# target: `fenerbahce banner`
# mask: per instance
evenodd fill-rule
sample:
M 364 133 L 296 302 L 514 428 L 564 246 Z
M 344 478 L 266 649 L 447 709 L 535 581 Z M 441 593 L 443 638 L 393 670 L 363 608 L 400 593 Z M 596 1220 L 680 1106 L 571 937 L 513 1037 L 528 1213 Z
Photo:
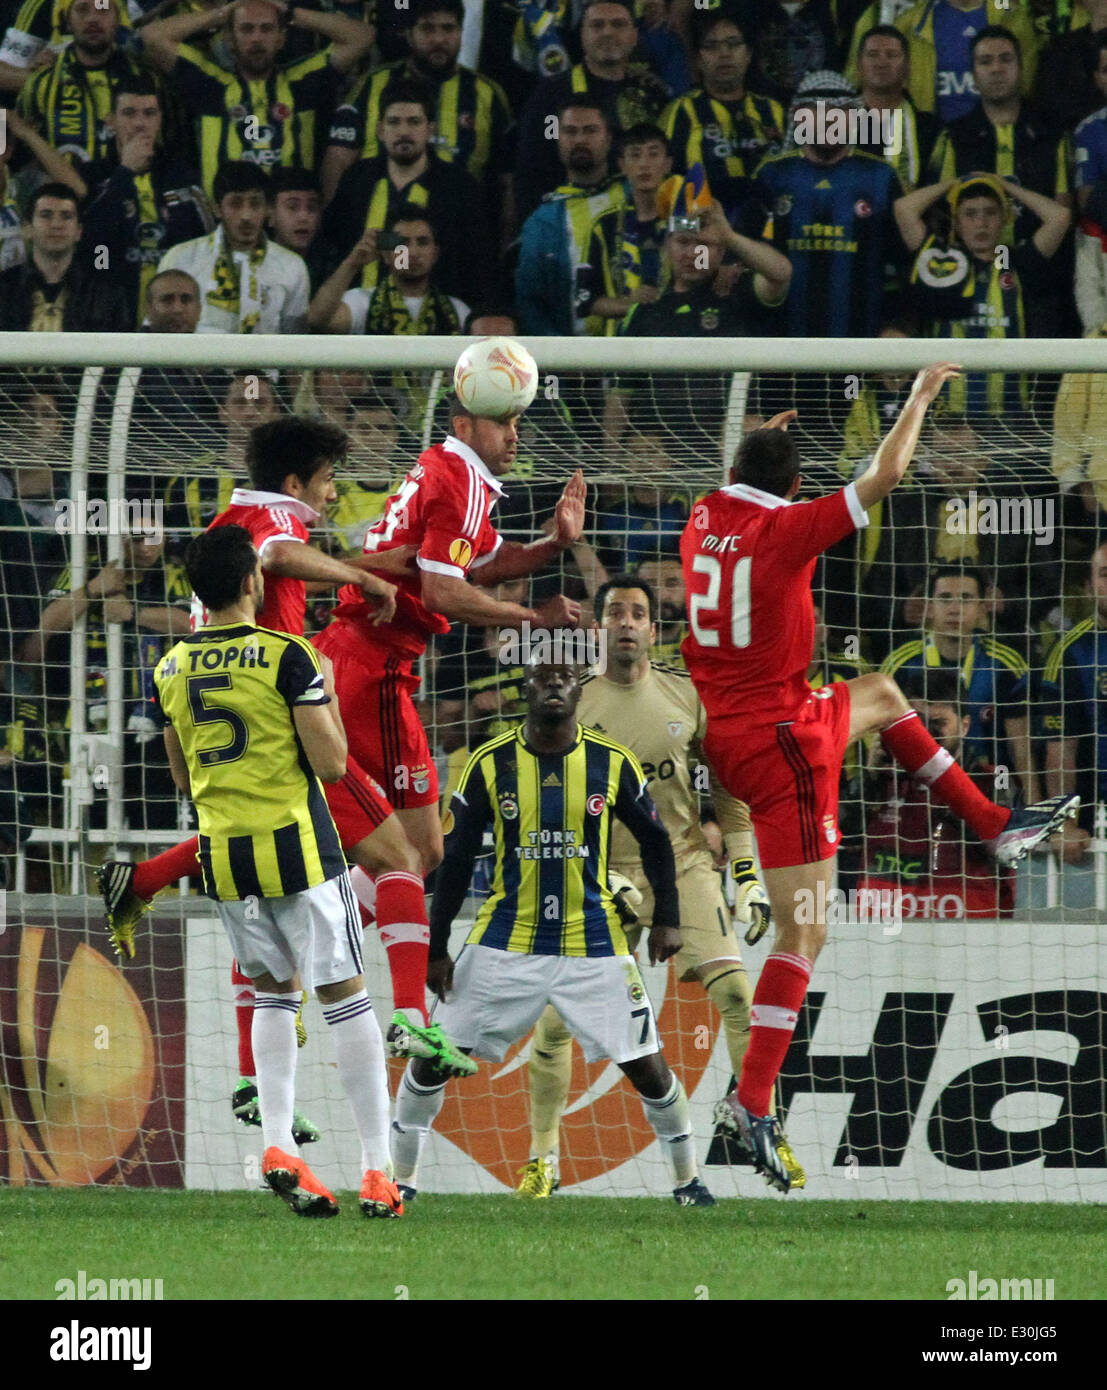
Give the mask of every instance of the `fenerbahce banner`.
M 180 919 L 144 918 L 138 958 L 123 971 L 115 961 L 97 913 L 57 911 L 57 898 L 42 912 L 18 905 L 15 894 L 0 894 L 5 911 L 0 918 L 0 1182 L 12 1185 L 182 1187 L 181 1136 L 185 1124 L 184 1081 L 185 1024 L 183 955 Z
M 787 1132 L 809 1178 L 805 1192 L 787 1199 L 1107 1200 L 1107 1141 L 1104 1100 L 1107 1071 L 1107 951 L 1094 924 L 1044 925 L 1021 920 L 843 925 L 821 955 L 781 1081 Z M 188 1040 L 186 1186 L 223 1188 L 260 1186 L 261 1132 L 234 1123 L 228 1102 L 237 1075 L 229 949 L 217 921 L 200 917 L 187 923 Z M 449 1084 L 446 1103 L 425 1149 L 418 1181 L 424 1191 L 505 1193 L 528 1157 L 527 1040 L 498 1064 L 482 1063 L 478 1076 Z M 562 1128 L 562 1195 L 668 1196 L 672 1180 L 632 1089 L 609 1063 L 586 1064 L 575 1047 L 572 1084 Z M 731 1071 L 717 1016 L 699 985 L 677 984 L 669 968 L 642 967 L 658 1017 L 666 1055 L 690 1094 L 704 1179 L 717 1196 L 776 1199 L 749 1167 L 728 1166 L 722 1144 L 712 1141 L 711 1110 L 730 1085 Z M 323 1181 L 337 1190 L 357 1185 L 360 1155 L 318 1006 L 305 1010 L 310 1039 L 299 1055 L 297 1105 L 324 1133 L 304 1154 Z M 367 982 L 383 1028 L 392 1010 L 385 952 L 370 931 L 365 942 Z M 745 950 L 754 976 L 767 952 L 762 946 Z M 467 929 L 459 924 L 452 942 L 455 957 Z M 401 1068 L 392 1063 L 393 1092 Z

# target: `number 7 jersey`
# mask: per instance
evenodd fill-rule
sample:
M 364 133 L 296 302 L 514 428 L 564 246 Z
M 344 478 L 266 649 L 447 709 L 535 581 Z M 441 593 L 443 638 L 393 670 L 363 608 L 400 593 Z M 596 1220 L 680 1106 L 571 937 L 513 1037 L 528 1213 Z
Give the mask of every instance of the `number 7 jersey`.
M 722 488 L 697 502 L 682 536 L 680 549 L 690 629 L 681 646 L 682 656 L 710 719 L 739 718 L 753 726 L 786 721 L 811 693 L 804 676 L 812 658 L 815 626 L 811 582 L 818 554 L 868 522 L 853 485 L 816 500 L 795 503 L 741 483 Z

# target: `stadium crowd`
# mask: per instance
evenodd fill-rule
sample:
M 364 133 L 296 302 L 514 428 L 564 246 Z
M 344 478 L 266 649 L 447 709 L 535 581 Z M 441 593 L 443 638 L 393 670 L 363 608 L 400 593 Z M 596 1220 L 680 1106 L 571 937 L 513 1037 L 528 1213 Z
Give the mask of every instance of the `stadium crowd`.
M 690 0 L 558 0 L 523 5 L 436 0 L 291 6 L 271 0 L 219 4 L 14 0 L 1 6 L 0 97 L 8 106 L 0 166 L 0 330 L 259 333 L 1008 338 L 1107 334 L 1107 0 L 729 0 L 707 9 Z M 1107 564 L 1103 386 L 1094 375 L 966 374 L 928 424 L 916 467 L 863 533 L 827 557 L 819 578 L 825 623 L 811 658 L 813 683 L 879 667 L 896 675 L 969 767 L 1010 768 L 1012 797 L 1079 789 L 1086 811 L 1057 845 L 1065 860 L 1084 863 L 1097 800 L 1107 800 Z M 8 371 L 0 391 L 4 745 L 0 755 L 0 852 L 59 811 L 70 692 L 65 633 L 85 616 L 89 725 L 103 717 L 107 625 L 122 624 L 127 672 L 127 814 L 134 829 L 175 829 L 179 803 L 144 706 L 156 658 L 188 621 L 182 542 L 227 505 L 250 428 L 286 410 L 319 414 L 348 430 L 351 454 L 326 533 L 332 553 L 352 552 L 430 433 L 446 434 L 446 394 L 431 379 L 403 373 L 197 373 L 146 369 L 131 422 L 127 495 L 163 504 L 165 538 L 130 541 L 118 563 L 91 549 L 88 582 L 74 591 L 54 503 L 65 494 L 76 394 L 71 375 Z M 685 607 L 676 544 L 732 447 L 733 381 L 721 375 L 646 378 L 574 379 L 528 412 L 512 483 L 498 513 L 504 534 L 529 539 L 578 462 L 597 478 L 586 535 L 561 565 L 529 583 L 532 601 L 562 589 L 587 602 L 609 572 L 635 567 L 657 589 L 660 658 L 678 662 Z M 908 379 L 876 373 L 843 393 L 841 377 L 754 375 L 738 418 L 749 429 L 794 403 L 811 492 L 854 476 L 903 402 Z M 450 763 L 520 712 L 520 672 L 497 662 L 492 635 L 459 628 L 436 645 L 420 707 Z M 865 871 L 864 823 L 895 790 L 864 748 L 849 774 L 856 872 Z M 514 580 L 502 596 L 521 602 L 526 581 Z

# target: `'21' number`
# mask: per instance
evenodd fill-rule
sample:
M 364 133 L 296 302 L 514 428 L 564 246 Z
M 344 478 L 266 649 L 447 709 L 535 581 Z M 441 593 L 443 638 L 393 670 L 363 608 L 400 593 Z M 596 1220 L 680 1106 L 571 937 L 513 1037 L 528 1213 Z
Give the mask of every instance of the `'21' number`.
M 722 563 L 717 556 L 699 554 L 693 558 L 692 572 L 708 576 L 708 588 L 705 594 L 692 596 L 689 605 L 690 626 L 693 634 L 702 647 L 717 647 L 721 644 L 719 631 L 702 628 L 700 618 L 718 611 L 722 578 Z M 750 577 L 752 557 L 746 556 L 737 560 L 732 574 L 731 607 L 731 645 L 735 648 L 746 648 L 750 642 Z

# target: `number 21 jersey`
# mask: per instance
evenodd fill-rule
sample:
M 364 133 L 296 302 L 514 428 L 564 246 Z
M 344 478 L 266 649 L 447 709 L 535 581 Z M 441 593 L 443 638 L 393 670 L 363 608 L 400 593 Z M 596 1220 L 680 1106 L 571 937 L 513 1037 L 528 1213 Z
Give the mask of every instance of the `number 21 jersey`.
M 817 555 L 868 521 L 853 484 L 829 496 L 797 504 L 742 483 L 722 488 L 698 502 L 682 536 L 680 548 L 689 618 L 689 634 L 681 645 L 682 656 L 710 719 L 737 718 L 752 726 L 786 721 L 811 693 L 804 676 L 812 657 L 815 624 L 811 584 Z

